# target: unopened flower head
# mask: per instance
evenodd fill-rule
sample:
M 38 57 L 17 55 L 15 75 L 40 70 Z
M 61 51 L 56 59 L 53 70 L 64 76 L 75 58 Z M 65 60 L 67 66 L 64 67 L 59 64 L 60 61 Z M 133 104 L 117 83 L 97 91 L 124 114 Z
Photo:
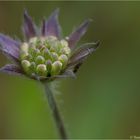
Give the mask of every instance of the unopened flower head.
M 37 37 L 29 38 L 31 39 L 27 42 L 22 43 L 20 47 L 20 59 L 23 69 L 27 75 L 31 76 L 36 75 L 39 77 L 41 76 L 48 77 L 54 76 L 59 74 L 66 68 L 71 52 L 70 48 L 68 46 L 68 42 L 65 40 L 59 40 L 54 36 L 49 36 L 47 37 Z
M 0 34 L 0 44 L 1 44 L 0 48 L 3 53 L 11 59 L 9 60 L 14 60 L 14 64 L 10 64 L 6 65 L 0 69 L 1 71 L 6 72 L 13 74 L 24 75 L 29 77 L 30 78 L 38 80 L 46 80 L 50 81 L 59 78 L 71 77 L 75 77 L 75 73 L 76 73 L 79 67 L 87 57 L 90 54 L 95 51 L 98 45 L 98 43 L 87 43 L 76 49 L 77 43 L 80 39 L 85 33 L 90 22 L 90 20 L 87 20 L 83 23 L 67 37 L 63 38 L 61 35 L 61 28 L 58 21 L 58 11 L 60 10 L 56 9 L 51 15 L 48 19 L 49 20 L 43 20 L 41 29 L 41 33 L 39 34 L 36 29 L 37 27 L 36 26 L 29 15 L 28 14 L 26 10 L 24 13 L 24 20 L 23 27 L 24 35 L 26 39 L 23 42 L 14 40 L 9 37 L 2 34 Z

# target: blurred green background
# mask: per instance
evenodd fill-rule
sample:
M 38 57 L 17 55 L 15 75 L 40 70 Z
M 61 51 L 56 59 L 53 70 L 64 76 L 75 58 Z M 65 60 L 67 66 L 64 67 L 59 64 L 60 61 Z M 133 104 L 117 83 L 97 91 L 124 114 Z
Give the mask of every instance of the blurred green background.
M 101 44 L 97 52 L 88 58 L 88 59 L 79 70 L 76 80 L 68 79 L 62 81 L 59 88 L 61 94 L 56 95 L 57 100 L 67 126 L 69 132 L 70 138 L 128 138 L 135 135 L 140 137 L 140 56 L 140 2 L 106 2 L 100 1 L 86 2 L 78 1 L 46 2 L 24 2 L 0 2 L 0 32 L 7 34 L 13 37 L 17 36 L 22 39 L 21 27 L 24 7 L 26 8 L 37 24 L 41 26 L 41 19 L 48 16 L 55 8 L 60 8 L 60 22 L 63 28 L 63 33 L 65 37 L 86 18 L 92 18 L 93 20 L 86 34 L 78 44 L 100 40 Z M 58 138 L 57 134 L 49 108 L 44 95 L 42 87 L 35 82 L 30 80 L 1 73 L 0 76 L 0 138 Z M 9 62 L 0 52 L 0 67 Z

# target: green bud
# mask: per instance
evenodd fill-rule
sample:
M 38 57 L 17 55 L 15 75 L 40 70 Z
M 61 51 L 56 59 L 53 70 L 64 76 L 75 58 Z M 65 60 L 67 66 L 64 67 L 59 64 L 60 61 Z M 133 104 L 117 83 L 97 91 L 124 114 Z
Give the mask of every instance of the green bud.
M 58 59 L 58 54 L 54 52 L 51 53 L 52 59 L 52 61 L 57 61 Z
M 35 45 L 31 44 L 29 46 L 28 52 L 31 54 L 33 54 L 35 50 L 36 50 Z
M 36 64 L 43 64 L 45 61 L 44 57 L 40 55 L 38 56 L 37 56 L 35 60 Z
M 51 60 L 47 60 L 45 63 L 48 71 L 50 74 L 52 67 L 52 61 Z
M 42 43 L 43 43 L 47 40 L 46 39 L 45 37 L 41 37 L 39 38 Z
M 36 42 L 36 48 L 40 49 L 42 46 L 42 42 L 38 39 Z
M 36 68 L 36 66 L 35 62 L 31 62 L 30 68 L 31 72 L 35 72 Z
M 24 52 L 20 52 L 20 59 L 22 60 L 27 58 L 29 54 Z
M 21 64 L 22 64 L 23 69 L 27 72 L 29 72 L 30 65 L 31 65 L 29 61 L 27 60 L 22 60 Z
M 63 69 L 67 64 L 68 60 L 68 57 L 66 55 L 62 54 L 61 57 L 60 55 L 58 59 L 60 59 L 58 60 L 62 62 L 63 66 L 62 65 Z
M 46 39 L 44 42 L 45 47 L 49 49 L 50 49 L 51 46 L 50 45 Z
M 41 47 L 39 48 L 42 53 L 44 49 L 45 50 L 46 46 L 45 48 L 45 45 L 41 45 L 43 46 L 39 46 Z
M 60 52 L 61 54 L 65 54 L 65 55 L 69 56 L 71 51 L 69 47 L 65 47 L 61 49 Z
M 25 52 L 28 53 L 28 47 L 29 49 L 28 43 L 26 43 L 24 42 L 21 46 L 21 52 Z
M 37 37 L 32 37 L 34 38 L 30 38 L 29 43 L 30 43 L 33 44 L 31 43 L 35 44 L 38 39 Z
M 40 50 L 38 49 L 34 49 L 32 55 L 34 57 L 38 57 L 36 56 L 40 55 Z
M 48 42 L 54 42 L 58 39 L 54 36 L 49 36 L 46 38 Z
M 49 47 L 50 51 L 57 51 L 58 42 L 57 38 L 53 36 L 49 36 L 48 38 L 47 36 L 47 42 L 50 47 L 50 49 Z
M 27 43 L 23 43 L 20 48 L 20 57 L 22 60 L 26 58 L 28 55 L 28 44 Z
M 47 69 L 45 64 L 39 64 L 36 69 L 37 74 L 39 74 L 41 76 L 46 76 L 47 74 Z
M 56 52 L 57 50 L 57 46 L 51 46 L 50 49 L 51 52 Z
M 49 50 L 46 48 L 43 52 L 43 54 L 45 58 L 46 59 L 50 59 L 51 58 L 51 54 Z
M 59 45 L 60 47 L 59 43 L 60 45 L 59 40 L 58 42 L 57 40 L 53 42 L 49 45 L 51 45 L 50 50 L 52 52 L 58 52 L 59 50 Z
M 68 42 L 65 40 L 61 40 L 60 42 L 62 47 L 68 47 Z
M 52 64 L 51 75 L 55 75 L 59 74 L 62 68 L 62 63 L 60 61 L 56 61 Z
M 29 55 L 24 56 L 24 59 L 30 61 L 34 60 L 33 59 L 32 55 L 28 54 Z

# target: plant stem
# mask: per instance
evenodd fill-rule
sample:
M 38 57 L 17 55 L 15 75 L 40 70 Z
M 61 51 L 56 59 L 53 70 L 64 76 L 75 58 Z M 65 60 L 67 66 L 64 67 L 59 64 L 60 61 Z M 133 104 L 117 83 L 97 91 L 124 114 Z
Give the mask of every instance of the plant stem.
M 52 92 L 48 84 L 49 83 L 45 84 L 43 83 L 45 87 L 45 91 L 48 101 L 48 103 L 50 107 L 50 109 L 54 118 L 55 123 L 58 130 L 59 134 L 62 140 L 63 139 L 68 139 L 66 131 L 64 125 L 64 123 L 60 114 L 59 110 L 57 106 L 57 104 L 54 97 Z

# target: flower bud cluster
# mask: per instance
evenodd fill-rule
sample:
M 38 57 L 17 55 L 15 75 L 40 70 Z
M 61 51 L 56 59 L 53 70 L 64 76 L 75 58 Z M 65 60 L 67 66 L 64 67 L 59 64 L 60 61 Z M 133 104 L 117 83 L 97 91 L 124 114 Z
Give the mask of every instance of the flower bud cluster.
M 59 40 L 55 37 L 53 36 L 49 36 L 47 37 L 35 37 L 30 39 L 29 42 L 26 42 L 21 45 L 20 50 L 20 54 L 21 64 L 24 70 L 27 74 L 31 76 L 34 75 L 47 77 L 54 76 L 60 74 L 62 70 L 66 67 L 71 51 L 68 45 L 67 41 L 63 40 Z

